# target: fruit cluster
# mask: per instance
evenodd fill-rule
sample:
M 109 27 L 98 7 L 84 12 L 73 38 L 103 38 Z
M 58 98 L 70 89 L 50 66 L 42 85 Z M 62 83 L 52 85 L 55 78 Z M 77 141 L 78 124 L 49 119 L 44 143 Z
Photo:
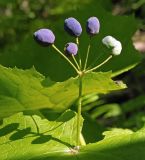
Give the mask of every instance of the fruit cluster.
M 64 21 L 64 28 L 67 33 L 72 36 L 76 38 L 76 43 L 72 42 L 67 43 L 65 46 L 64 53 L 61 52 L 54 44 L 55 40 L 55 36 L 53 32 L 49 29 L 45 29 L 45 28 L 39 30 L 34 33 L 34 39 L 40 44 L 44 46 L 53 46 L 54 49 L 59 53 L 71 64 L 73 68 L 74 68 L 77 72 L 80 67 L 76 60 L 75 60 L 74 56 L 76 56 L 78 52 L 78 39 L 79 37 L 82 33 L 82 29 L 81 25 L 75 18 L 72 17 L 68 18 Z M 102 39 L 102 43 L 109 48 L 111 48 L 111 57 L 108 58 L 107 61 L 114 55 L 118 55 L 120 54 L 122 50 L 122 46 L 120 42 L 113 37 L 111 36 L 107 36 Z M 87 33 L 90 37 L 94 36 L 99 33 L 100 27 L 100 23 L 97 17 L 91 17 L 87 20 L 86 25 L 86 31 Z M 70 56 L 72 56 L 78 68 L 75 67 L 67 57 L 68 56 L 72 55 Z M 90 47 L 89 45 L 88 48 L 85 65 L 84 70 L 86 67 L 86 65 L 88 58 Z M 91 71 L 95 70 L 96 68 L 95 66 Z

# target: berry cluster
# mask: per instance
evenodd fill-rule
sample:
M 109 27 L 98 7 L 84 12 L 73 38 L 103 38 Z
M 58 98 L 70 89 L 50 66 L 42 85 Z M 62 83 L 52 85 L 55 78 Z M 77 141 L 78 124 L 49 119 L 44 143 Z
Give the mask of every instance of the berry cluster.
M 67 33 L 72 36 L 76 38 L 76 43 L 72 42 L 67 43 L 65 46 L 64 53 L 61 52 L 54 44 L 55 40 L 55 36 L 53 32 L 49 29 L 41 29 L 35 32 L 34 35 L 34 39 L 40 44 L 44 46 L 51 46 L 69 62 L 72 66 L 77 72 L 78 73 L 80 73 L 81 69 L 80 69 L 81 67 L 76 60 L 74 56 L 76 56 L 78 52 L 78 46 L 79 44 L 78 39 L 79 37 L 82 33 L 82 29 L 81 25 L 75 18 L 71 17 L 69 18 L 67 18 L 64 22 L 64 28 Z M 110 55 L 107 60 L 106 60 L 100 65 L 93 68 L 86 72 L 92 71 L 96 69 L 105 63 L 111 58 L 112 58 L 112 55 L 118 55 L 121 53 L 122 47 L 121 43 L 113 37 L 111 36 L 107 36 L 103 38 L 102 43 L 107 46 L 107 47 L 112 49 L 111 57 Z M 86 25 L 86 31 L 87 33 L 90 37 L 94 36 L 99 33 L 100 27 L 100 23 L 97 17 L 91 17 L 87 20 Z M 84 70 L 83 69 L 84 73 L 87 65 L 87 63 L 88 57 L 90 49 L 90 45 L 89 44 L 88 48 Z M 68 56 L 72 56 L 76 66 L 72 63 L 68 57 Z

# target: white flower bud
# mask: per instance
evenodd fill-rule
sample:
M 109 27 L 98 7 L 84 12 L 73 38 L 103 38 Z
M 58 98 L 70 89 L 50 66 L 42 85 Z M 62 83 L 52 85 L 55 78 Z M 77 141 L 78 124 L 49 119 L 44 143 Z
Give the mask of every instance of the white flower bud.
M 112 50 L 112 54 L 115 55 L 120 55 L 120 54 L 122 50 L 122 46 L 120 42 L 121 41 L 116 41 L 116 45 L 115 46 Z
M 112 54 L 115 55 L 119 55 L 120 54 L 122 50 L 122 46 L 120 42 L 121 41 L 116 40 L 114 37 L 110 36 L 107 36 L 102 39 L 102 43 L 108 47 L 108 48 L 112 48 Z

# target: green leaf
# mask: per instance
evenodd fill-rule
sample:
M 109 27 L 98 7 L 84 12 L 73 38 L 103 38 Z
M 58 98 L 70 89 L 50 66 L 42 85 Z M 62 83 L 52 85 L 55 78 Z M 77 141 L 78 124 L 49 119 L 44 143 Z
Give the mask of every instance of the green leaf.
M 45 77 L 40 74 L 33 68 L 29 70 L 23 70 L 15 68 L 12 69 L 0 66 L 0 108 L 1 112 L 0 113 L 0 117 L 4 117 L 20 111 L 40 109 L 43 108 L 47 108 L 58 111 L 62 111 L 69 107 L 78 97 L 78 83 L 79 85 L 78 77 L 69 79 L 63 82 L 54 82 L 49 79 L 45 79 Z M 105 73 L 100 72 L 98 73 L 89 73 L 84 76 L 83 83 L 83 94 L 89 94 L 95 92 L 99 94 L 104 94 L 109 92 L 115 90 L 121 89 L 127 87 L 121 83 L 118 84 L 111 80 L 111 72 Z
M 116 128 L 112 128 L 111 131 L 107 131 L 103 132 L 104 137 L 105 135 L 104 139 L 109 138 L 116 136 L 119 136 L 128 134 L 132 134 L 134 132 L 128 129 Z
M 0 111 L 1 109 L 0 117 L 2 117 L 10 115 L 16 112 L 22 111 L 25 110 L 41 108 L 46 107 L 46 104 L 49 104 L 49 100 L 47 96 L 43 95 L 43 94 L 40 90 L 44 89 L 43 88 L 42 84 L 41 86 L 41 82 L 44 78 L 42 75 L 37 72 L 36 72 L 34 68 L 30 70 L 26 70 L 26 71 L 15 68 L 14 69 L 8 68 L 6 68 L 2 66 L 0 66 Z
M 82 149 L 79 156 L 77 156 L 79 160 L 83 159 L 85 160 L 89 159 L 96 160 L 96 159 L 103 160 L 109 159 L 114 160 L 124 160 L 122 159 L 129 160 L 136 160 L 141 159 L 139 160 L 144 160 L 145 154 L 144 150 L 145 148 L 145 138 L 144 129 L 141 130 L 137 132 L 132 132 L 128 130 L 125 130 L 121 129 L 119 130 L 115 130 L 111 133 L 104 139 L 103 140 L 93 144 L 90 144 L 83 148 Z
M 76 122 L 77 118 L 75 113 L 69 110 L 68 110 L 58 118 L 54 121 L 49 121 L 45 119 L 40 113 L 32 112 L 31 114 L 26 112 L 22 113 L 18 113 L 10 117 L 4 119 L 2 124 L 0 126 L 0 160 L 24 160 L 28 159 L 33 160 L 50 160 L 54 159 L 61 160 L 66 160 L 70 159 L 75 160 L 75 159 L 84 160 L 92 159 L 93 160 L 99 159 L 100 160 L 123 160 L 121 159 L 130 160 L 144 160 L 145 152 L 144 154 L 145 140 L 144 128 L 136 132 L 132 132 L 131 130 L 118 129 L 114 129 L 111 131 L 104 132 L 105 138 L 97 143 L 88 144 L 87 146 L 81 147 L 80 151 L 73 150 L 73 146 L 75 145 L 76 133 Z
M 3 123 L 0 127 L 0 160 L 27 160 L 25 159 L 33 160 L 69 160 L 73 160 L 77 159 L 82 160 L 89 160 L 87 159 L 97 160 L 95 159 L 104 160 L 108 159 L 115 160 L 123 160 L 121 159 L 130 160 L 144 160 L 145 154 L 144 150 L 145 146 L 145 139 L 144 128 L 136 132 L 133 132 L 129 130 L 119 129 L 113 129 L 112 131 L 108 131 L 104 133 L 105 137 L 104 139 L 96 143 L 89 144 L 83 147 L 78 151 L 73 150 L 73 146 L 75 145 L 76 131 L 76 120 L 77 118 L 75 113 L 69 110 L 67 111 L 54 121 L 49 121 L 43 118 L 43 116 L 32 112 L 31 114 L 26 112 L 22 113 L 18 113 L 10 117 L 4 119 Z
M 21 112 L 9 117 L 4 119 L 3 123 L 0 127 L 0 159 L 3 160 L 20 160 L 33 159 L 53 153 L 57 154 L 61 153 L 61 152 L 65 154 L 71 148 L 76 145 L 75 140 L 76 142 L 76 132 L 77 116 L 75 112 L 69 110 L 64 113 L 58 118 L 54 121 L 49 121 L 43 117 L 40 113 L 41 112 L 31 112 L 33 113 L 25 112 Z M 82 126 L 83 118 L 82 120 L 81 118 L 81 128 Z

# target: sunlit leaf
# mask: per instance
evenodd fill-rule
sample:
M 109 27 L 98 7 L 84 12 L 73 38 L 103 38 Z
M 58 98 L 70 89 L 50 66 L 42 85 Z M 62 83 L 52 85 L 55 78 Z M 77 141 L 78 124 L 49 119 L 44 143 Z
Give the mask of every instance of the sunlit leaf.
M 33 110 L 43 108 L 47 108 L 58 111 L 62 111 L 68 108 L 78 97 L 78 87 L 79 82 L 78 77 L 69 79 L 63 82 L 54 82 L 47 78 L 47 79 L 33 68 L 29 70 L 22 70 L 15 68 L 13 69 L 0 66 L 0 108 L 1 112 L 0 113 L 0 117 L 4 117 L 12 114 L 16 112 L 27 110 Z M 84 76 L 83 83 L 83 94 L 87 94 L 96 92 L 99 94 L 104 94 L 114 90 L 122 89 L 126 87 L 123 83 L 119 84 L 114 82 L 111 78 L 111 72 L 104 73 L 98 72 L 100 73 L 89 73 Z

